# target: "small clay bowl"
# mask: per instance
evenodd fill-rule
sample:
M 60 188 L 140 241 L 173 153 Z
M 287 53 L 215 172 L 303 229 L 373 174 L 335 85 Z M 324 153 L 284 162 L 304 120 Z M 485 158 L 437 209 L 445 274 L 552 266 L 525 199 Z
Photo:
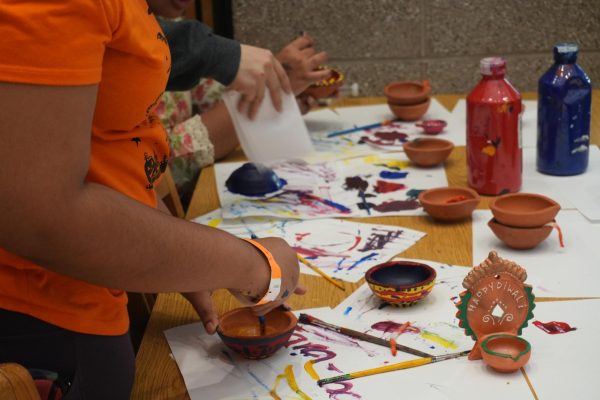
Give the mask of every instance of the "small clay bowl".
M 419 194 L 418 199 L 425 211 L 434 219 L 444 221 L 457 221 L 469 217 L 480 202 L 480 196 L 473 190 L 469 188 L 447 187 L 442 187 L 423 191 Z
M 231 173 L 225 184 L 228 190 L 233 193 L 251 197 L 260 197 L 279 190 L 288 182 L 279 178 L 272 169 L 257 163 L 246 163 Z
M 531 354 L 531 345 L 527 340 L 515 335 L 507 333 L 501 333 L 499 334 L 491 334 L 484 338 L 481 343 L 482 357 L 485 363 L 495 370 L 505 373 L 515 372 L 529 361 Z
M 500 222 L 493 218 L 488 223 L 488 225 L 495 235 L 509 247 L 517 249 L 530 249 L 535 247 L 547 238 L 552 231 L 553 227 L 552 225 L 544 225 L 540 227 L 525 228 L 509 226 L 504 224 L 498 223 Z
M 393 114 L 400 120 L 409 121 L 415 121 L 422 117 L 427 111 L 430 105 L 431 100 L 428 96 L 428 98 L 422 102 L 410 105 L 399 105 L 392 103 L 388 101 L 388 105 Z
M 261 335 L 261 330 L 258 318 L 249 307 L 233 309 L 221 316 L 217 332 L 224 344 L 237 353 L 246 358 L 251 359 L 259 359 L 266 358 L 270 356 L 287 343 L 297 324 L 297 317 L 292 313 L 279 308 L 273 310 L 265 315 L 265 335 Z
M 415 123 L 416 126 L 422 128 L 423 132 L 430 135 L 436 135 L 442 132 L 447 125 L 446 121 L 442 120 L 426 120 L 422 121 L 419 121 Z
M 316 69 L 320 70 L 324 69 L 328 69 L 332 72 L 329 77 L 310 86 L 304 91 L 304 93 L 316 99 L 328 98 L 334 95 L 336 91 L 341 87 L 344 81 L 344 76 L 342 72 L 338 70 L 331 67 L 325 66 L 320 66 Z
M 390 83 L 384 87 L 384 93 L 387 98 L 389 103 L 396 105 L 412 105 L 422 103 L 427 100 L 431 90 L 429 82 L 426 80 L 421 82 L 415 81 L 398 81 Z
M 552 221 L 556 216 L 560 209 L 560 205 L 555 201 L 545 196 L 532 193 L 511 193 L 496 198 L 490 204 L 490 208 L 494 216 L 500 223 L 511 226 L 518 227 L 539 227 Z
M 417 165 L 423 167 L 429 167 L 437 165 L 445 161 L 451 153 L 454 147 L 453 143 L 444 139 L 432 138 L 419 138 L 412 141 L 404 143 L 403 148 L 405 153 L 410 160 Z
M 425 264 L 406 261 L 391 261 L 385 263 L 376 265 L 370 268 L 365 274 L 365 278 L 369 286 L 375 295 L 387 303 L 398 306 L 411 306 L 427 296 L 431 291 L 435 283 L 436 273 L 435 269 Z

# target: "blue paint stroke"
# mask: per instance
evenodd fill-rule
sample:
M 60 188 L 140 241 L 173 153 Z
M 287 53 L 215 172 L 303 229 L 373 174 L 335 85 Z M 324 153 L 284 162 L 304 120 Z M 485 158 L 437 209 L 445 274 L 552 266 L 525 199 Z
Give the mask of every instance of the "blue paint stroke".
M 264 383 L 248 368 L 247 371 L 250 376 L 260 385 L 268 392 L 269 392 L 272 390 Z
M 385 170 L 380 172 L 379 176 L 382 178 L 387 179 L 399 179 L 404 178 L 408 175 L 408 171 L 387 171 Z
M 351 266 L 348 268 L 348 272 L 349 271 L 353 269 L 360 264 L 373 258 L 377 256 L 379 254 L 375 252 L 365 256 L 357 261 Z
M 344 312 L 344 314 L 345 316 L 349 314 L 351 312 L 352 308 L 352 306 L 348 306 Z

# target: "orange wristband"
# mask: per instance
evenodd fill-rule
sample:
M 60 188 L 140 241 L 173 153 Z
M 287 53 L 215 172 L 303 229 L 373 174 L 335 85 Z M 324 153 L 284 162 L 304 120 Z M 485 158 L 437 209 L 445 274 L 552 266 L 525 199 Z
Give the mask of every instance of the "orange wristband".
M 279 296 L 281 289 L 281 268 L 275 260 L 271 253 L 263 246 L 259 243 L 254 240 L 250 239 L 243 239 L 251 244 L 259 250 L 266 258 L 268 262 L 270 268 L 271 274 L 271 278 L 268 289 L 265 295 L 255 305 L 260 305 L 276 300 Z

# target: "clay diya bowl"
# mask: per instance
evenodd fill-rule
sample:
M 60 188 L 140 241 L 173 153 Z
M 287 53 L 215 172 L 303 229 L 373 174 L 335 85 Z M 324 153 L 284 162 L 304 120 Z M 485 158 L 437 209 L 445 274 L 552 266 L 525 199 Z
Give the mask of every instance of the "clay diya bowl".
M 514 227 L 499 223 L 500 222 L 493 218 L 488 223 L 488 225 L 495 235 L 509 247 L 517 249 L 530 249 L 535 247 L 547 238 L 550 234 L 554 226 L 549 224 L 538 227 L 528 228 Z
M 398 306 L 410 306 L 424 298 L 431 292 L 435 283 L 436 273 L 435 269 L 425 264 L 406 261 L 391 261 L 371 267 L 365 274 L 365 278 L 373 293 L 382 300 L 390 304 Z
M 422 167 L 430 167 L 441 163 L 446 160 L 451 153 L 454 147 L 453 143 L 444 139 L 432 138 L 419 138 L 412 141 L 404 143 L 403 148 L 405 153 L 410 160 L 415 164 Z
M 270 356 L 287 343 L 297 324 L 297 317 L 292 313 L 279 308 L 273 310 L 265 315 L 265 333 L 261 335 L 261 328 L 258 318 L 249 307 L 233 309 L 221 316 L 217 332 L 224 344 L 237 353 L 246 358 L 251 359 L 262 359 Z
M 409 105 L 400 105 L 392 103 L 388 101 L 388 106 L 392 112 L 398 119 L 408 121 L 413 121 L 417 120 L 423 116 L 427 111 L 430 106 L 431 98 L 427 97 L 423 102 L 417 103 Z
M 434 135 L 441 133 L 447 125 L 446 121 L 442 120 L 426 120 L 420 121 L 415 123 L 416 126 L 421 128 L 425 134 Z
M 426 190 L 420 193 L 418 198 L 419 202 L 427 213 L 434 219 L 444 221 L 457 221 L 469 217 L 480 202 L 480 196 L 473 190 L 469 188 L 447 187 L 443 187 Z
M 310 86 L 303 92 L 316 99 L 328 98 L 334 95 L 337 90 L 341 87 L 344 81 L 344 76 L 342 72 L 336 69 L 326 66 L 318 66 L 318 70 L 328 69 L 332 72 L 329 77 Z
M 484 338 L 481 343 L 482 357 L 485 363 L 499 372 L 508 373 L 516 371 L 527 363 L 531 355 L 531 346 L 528 341 L 516 335 L 505 333 L 491 334 Z
M 427 100 L 431 90 L 428 80 L 426 80 L 421 82 L 415 81 L 396 81 L 390 83 L 384 87 L 384 93 L 389 103 L 396 105 L 412 105 L 422 103 Z
M 228 190 L 233 193 L 251 197 L 260 197 L 279 190 L 288 182 L 279 178 L 272 169 L 257 163 L 246 163 L 231 173 L 225 184 Z
M 539 227 L 552 221 L 560 210 L 560 205 L 552 199 L 542 195 L 531 193 L 513 193 L 498 197 L 490 203 L 490 208 L 497 221 L 503 224 L 516 227 Z

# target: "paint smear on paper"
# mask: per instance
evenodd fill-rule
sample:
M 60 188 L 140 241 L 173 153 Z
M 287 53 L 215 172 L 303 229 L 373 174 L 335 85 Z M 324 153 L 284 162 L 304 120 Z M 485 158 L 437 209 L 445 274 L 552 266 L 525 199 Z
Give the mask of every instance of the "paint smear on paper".
M 377 180 L 376 184 L 374 187 L 375 192 L 378 193 L 388 193 L 400 190 L 406 189 L 406 185 L 397 183 L 379 180 Z
M 408 174 L 407 170 L 402 172 L 398 171 L 388 171 L 384 170 L 380 172 L 379 176 L 384 179 L 399 179 L 406 178 Z
M 222 220 L 223 219 L 218 218 L 216 218 L 208 222 L 208 226 L 215 228 L 219 226 L 221 224 Z
M 345 180 L 345 184 L 344 188 L 347 190 L 358 190 L 362 192 L 366 191 L 369 185 L 367 181 L 358 176 L 353 176 L 355 177 L 346 177 Z
M 539 328 L 545 332 L 549 334 L 558 334 L 567 333 L 573 331 L 577 329 L 576 327 L 571 327 L 568 323 L 564 322 L 553 321 L 545 323 L 540 321 L 535 320 L 532 324 Z
M 277 388 L 279 384 L 282 379 L 286 380 L 289 387 L 293 392 L 300 396 L 300 400 L 310 400 L 312 399 L 302 391 L 297 384 L 293 370 L 293 365 L 287 365 L 283 373 L 276 376 L 276 378 L 273 387 L 270 392 L 270 395 L 276 400 L 282 400 L 277 393 Z
M 336 382 L 334 383 L 328 384 L 324 386 L 330 399 L 335 400 L 342 400 L 342 396 L 350 396 L 359 399 L 363 398 L 356 393 L 352 392 L 353 384 L 349 382 Z M 342 387 L 336 389 L 332 389 L 331 386 L 333 385 L 337 385 Z M 343 397 L 346 398 L 348 397 Z
M 388 243 L 399 237 L 403 234 L 403 230 L 397 230 L 393 231 L 389 230 L 380 230 L 385 233 L 373 232 L 367 239 L 365 244 L 359 251 L 363 252 L 383 249 Z
M 343 315 L 347 316 L 352 310 L 352 307 L 350 306 L 348 306 L 344 312 Z
M 388 201 L 380 204 L 373 207 L 376 211 L 384 213 L 387 212 L 410 210 L 418 209 L 420 206 L 419 201 L 410 199 L 412 200 L 400 200 Z
M 454 349 L 458 348 L 458 345 L 454 342 L 450 340 L 446 339 L 435 333 L 426 331 L 421 331 L 420 336 L 424 339 L 428 340 L 437 344 L 445 348 Z
M 314 369 L 313 363 L 314 365 L 314 360 L 310 360 L 305 363 L 304 368 L 307 373 L 310 377 L 316 381 L 318 381 L 320 378 L 318 374 Z

